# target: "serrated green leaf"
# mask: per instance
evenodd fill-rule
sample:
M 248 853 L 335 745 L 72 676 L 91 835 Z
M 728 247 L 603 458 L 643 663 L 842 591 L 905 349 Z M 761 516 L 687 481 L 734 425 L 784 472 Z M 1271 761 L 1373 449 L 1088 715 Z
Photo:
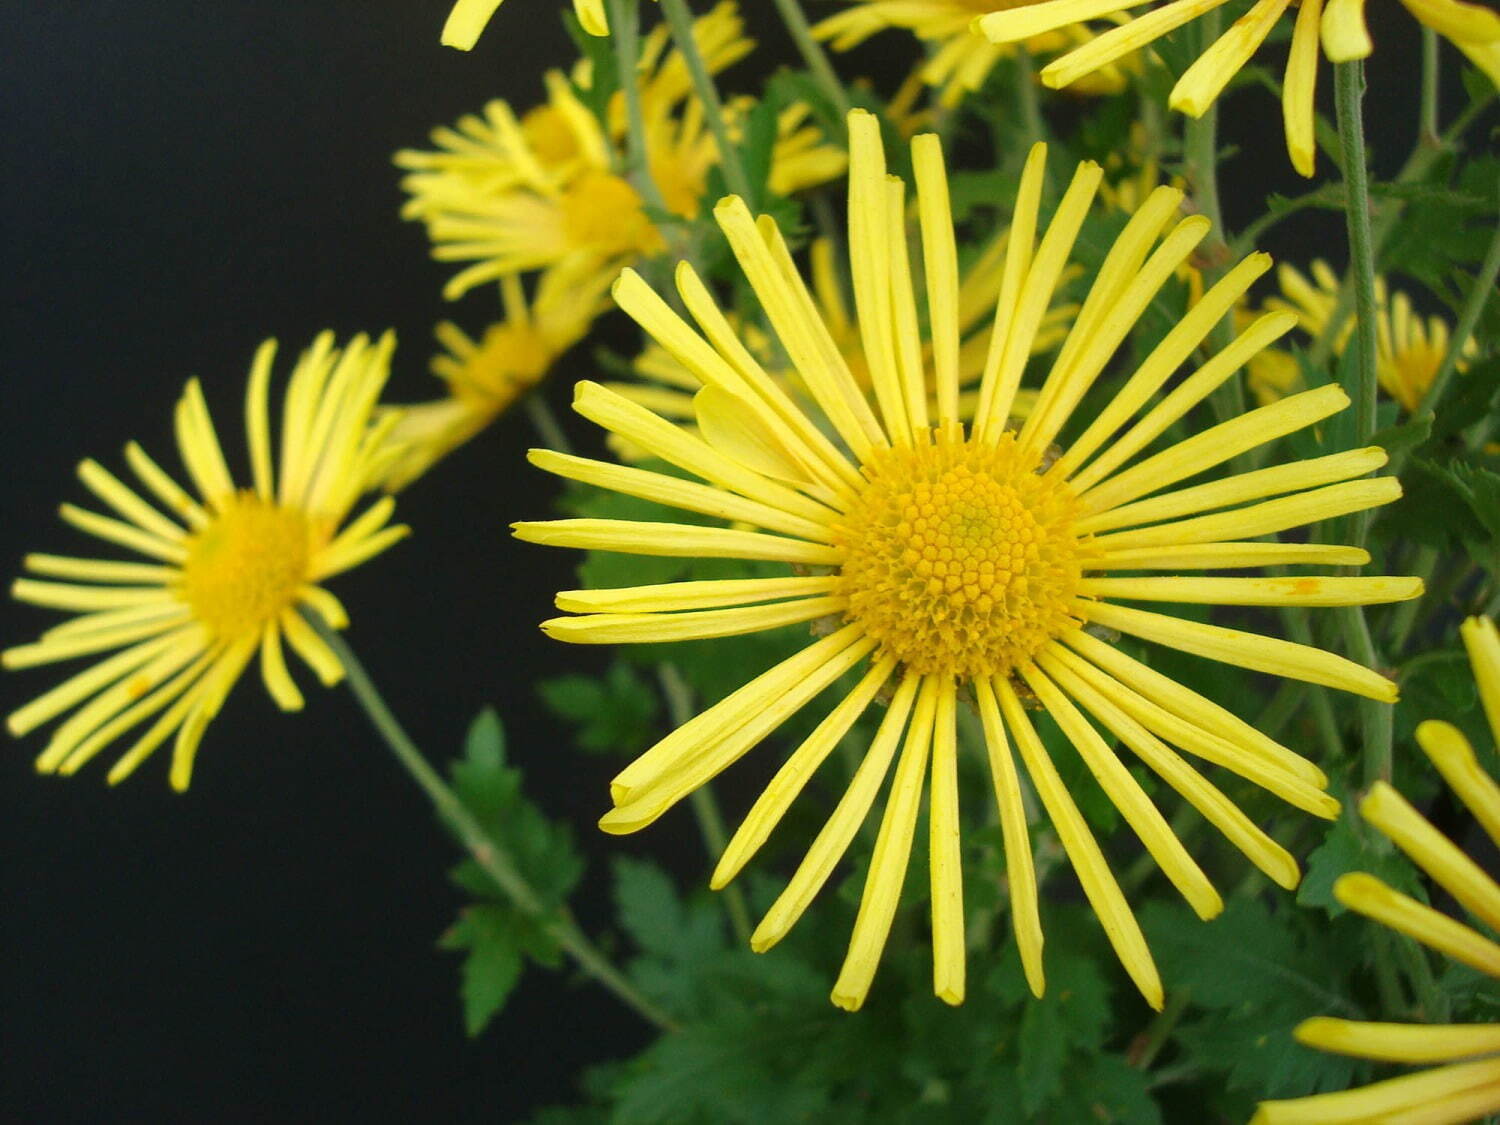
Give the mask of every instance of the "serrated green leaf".
M 1433 419 L 1429 416 L 1421 416 L 1380 430 L 1372 436 L 1369 444 L 1383 448 L 1393 458 L 1401 456 L 1419 447 L 1428 440 L 1432 433 Z
M 577 726 L 576 743 L 580 749 L 600 753 L 634 754 L 647 746 L 656 734 L 656 720 L 660 709 L 658 695 L 640 673 L 630 665 L 617 661 L 602 676 L 566 675 L 537 683 L 537 691 L 550 711 Z
M 1342 875 L 1357 871 L 1372 874 L 1398 890 L 1424 901 L 1425 894 L 1415 870 L 1403 855 L 1389 848 L 1371 827 L 1356 827 L 1351 803 L 1346 802 L 1343 814 L 1329 828 L 1320 845 L 1308 856 L 1305 873 L 1297 893 L 1297 901 L 1300 906 L 1322 908 L 1333 918 L 1347 911 L 1334 897 L 1332 890 L 1334 882 Z
M 1128 1062 L 1122 1055 L 1105 1053 L 1079 1055 L 1068 1069 L 1061 1091 L 1048 1116 L 1054 1122 L 1090 1122 L 1102 1125 L 1158 1125 L 1162 1120 L 1161 1111 L 1151 1094 L 1151 1076 Z
M 1029 1116 L 1055 1101 L 1061 1091 L 1066 1064 L 1073 1051 L 1094 1052 L 1100 1047 L 1109 1017 L 1108 988 L 1094 959 L 1065 953 L 1052 953 L 1047 959 L 1047 988 L 1044 996 L 1024 1006 L 1018 1040 L 1018 1071 L 1023 1109 Z
M 464 1010 L 466 1031 L 469 1036 L 476 1037 L 503 1007 L 519 978 L 524 959 L 512 922 L 511 913 L 494 905 L 479 905 L 464 910 L 455 924 L 440 939 L 440 948 L 468 951 L 461 969 L 460 993 Z

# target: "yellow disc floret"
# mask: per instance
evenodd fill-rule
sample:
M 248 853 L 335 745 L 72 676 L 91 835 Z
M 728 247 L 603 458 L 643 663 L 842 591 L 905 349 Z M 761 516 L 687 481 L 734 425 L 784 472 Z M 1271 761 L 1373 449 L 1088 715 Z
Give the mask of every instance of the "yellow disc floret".
M 234 639 L 258 633 L 285 609 L 291 607 L 308 580 L 311 553 L 309 520 L 301 511 L 276 505 L 249 491 L 241 491 L 224 503 L 216 516 L 191 539 L 183 571 L 181 595 L 214 638 Z
M 1011 434 L 992 445 L 943 438 L 881 451 L 865 467 L 869 482 L 851 508 L 834 527 L 834 540 L 846 553 L 835 590 L 848 601 L 847 615 L 880 642 L 883 651 L 917 673 L 970 677 L 1007 675 L 1077 620 L 1070 611 L 1080 576 L 1082 547 L 1072 530 L 1077 509 L 1069 486 L 1054 474 L 1037 472 L 1034 459 L 1022 457 Z

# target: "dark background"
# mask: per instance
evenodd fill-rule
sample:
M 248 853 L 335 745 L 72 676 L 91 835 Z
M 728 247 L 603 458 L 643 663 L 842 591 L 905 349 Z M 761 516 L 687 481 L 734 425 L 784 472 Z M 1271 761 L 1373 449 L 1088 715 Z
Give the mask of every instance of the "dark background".
M 278 378 L 317 331 L 398 330 L 394 399 L 431 398 L 438 385 L 425 374 L 433 322 L 451 315 L 475 333 L 494 309 L 485 291 L 449 307 L 420 228 L 396 219 L 401 199 L 389 154 L 496 95 L 533 105 L 543 69 L 573 57 L 553 0 L 510 0 L 471 56 L 438 47 L 447 0 L 180 0 L 17 3 L 0 4 L 0 319 L 3 567 L 14 575 L 26 550 L 91 553 L 54 515 L 57 503 L 86 497 L 72 469 L 87 454 L 115 467 L 131 437 L 174 467 L 169 410 L 186 376 L 199 374 L 235 465 L 244 374 L 258 341 L 273 334 L 283 342 Z M 638 1049 L 643 1027 L 602 990 L 530 972 L 501 1020 L 476 1042 L 462 1035 L 455 958 L 433 948 L 459 901 L 442 876 L 455 854 L 416 790 L 385 755 L 344 691 L 325 692 L 298 669 L 309 707 L 297 717 L 275 711 L 252 669 L 206 737 L 189 795 L 169 791 L 164 750 L 117 790 L 103 784 L 109 754 L 71 781 L 37 777 L 30 766 L 43 735 L 3 748 L 0 829 L 0 1118 L 31 1121 L 112 1120 L 510 1120 L 571 1095 L 581 1065 Z M 598 659 L 545 641 L 533 627 L 572 572 L 570 559 L 508 540 L 507 521 L 544 515 L 551 486 L 520 459 L 532 435 L 517 412 L 401 498 L 414 539 L 335 584 L 354 621 L 348 636 L 430 757 L 447 758 L 478 707 L 497 704 L 540 803 L 573 823 L 596 862 L 575 903 L 591 931 L 608 917 L 602 858 L 613 849 L 590 826 L 604 806 L 609 764 L 576 754 L 535 702 L 530 682 Z M 1245 147 L 1224 178 L 1230 225 L 1253 218 L 1262 190 L 1299 191 L 1279 140 L 1280 114 L 1266 95 L 1247 91 L 1226 111 L 1225 138 Z M 1377 159 L 1387 173 L 1404 151 L 1414 122 L 1416 26 L 1401 12 L 1371 72 L 1377 97 L 1402 106 Z M 1341 255 L 1342 221 L 1326 214 L 1286 231 L 1272 251 Z M 0 710 L 10 711 L 58 680 L 56 667 L 0 679 Z M 767 3 L 750 0 L 762 65 L 790 55 Z M 4 603 L 0 641 L 25 641 L 56 616 Z M 861 69 L 892 72 L 911 56 L 898 34 L 861 54 Z M 624 847 L 665 855 L 687 828 L 666 823 Z M 548 393 L 560 410 L 568 395 L 560 379 Z

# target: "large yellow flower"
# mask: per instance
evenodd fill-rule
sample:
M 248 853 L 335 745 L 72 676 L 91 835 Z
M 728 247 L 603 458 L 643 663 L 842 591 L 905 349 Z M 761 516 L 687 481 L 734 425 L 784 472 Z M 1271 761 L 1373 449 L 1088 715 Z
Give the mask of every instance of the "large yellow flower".
M 823 20 L 813 30 L 817 37 L 830 40 L 836 50 L 852 49 L 882 30 L 893 28 L 905 29 L 934 47 L 933 54 L 919 69 L 923 82 L 941 89 L 940 100 L 943 105 L 956 105 L 966 93 L 978 89 L 1000 59 L 1015 53 L 1013 44 L 995 44 L 971 32 L 971 25 L 977 17 L 995 10 L 996 0 L 853 0 L 847 9 Z M 1049 29 L 1024 40 L 1024 48 L 1034 56 L 1052 55 L 1080 46 L 1094 37 L 1081 23 Z M 1087 84 L 1091 92 L 1110 93 L 1123 89 L 1124 77 L 1117 65 L 1104 66 Z M 1007 7 L 1028 2 L 1024 0 L 1011 0 Z
M 1437 315 L 1424 319 L 1415 313 L 1409 296 L 1400 290 L 1390 293 L 1384 278 L 1376 278 L 1377 378 L 1380 386 L 1408 412 L 1416 411 L 1452 346 L 1449 325 Z M 1315 340 L 1325 332 L 1338 301 L 1340 282 L 1327 262 L 1318 259 L 1311 264 L 1311 279 L 1287 263 L 1278 267 L 1277 278 L 1282 296 L 1267 299 L 1266 308 L 1288 308 L 1298 315 L 1300 329 Z M 1344 325 L 1335 343 L 1335 354 L 1342 354 L 1355 329 L 1352 320 Z M 1471 336 L 1461 354 L 1468 356 L 1477 354 L 1477 345 Z M 1466 365 L 1460 360 L 1457 370 L 1464 370 Z
M 1475 1120 L 1500 1111 L 1500 1024 L 1421 1025 L 1368 1022 L 1319 1017 L 1305 1021 L 1294 1030 L 1298 1041 L 1323 1050 L 1381 1062 L 1443 1065 L 1353 1090 L 1262 1104 L 1253 1121 L 1262 1125 L 1323 1125 L 1331 1123 L 1419 1121 L 1434 1125 Z M 1500 884 L 1443 836 L 1388 783 L 1378 781 L 1359 806 L 1362 817 L 1389 839 L 1459 904 L 1492 931 L 1500 930 Z M 1500 979 L 1500 946 L 1491 938 L 1364 873 L 1350 873 L 1335 882 L 1334 894 L 1344 905 L 1489 976 Z M 1500 846 L 1500 786 L 1484 771 L 1463 734 L 1445 721 L 1425 721 L 1416 730 L 1419 745 L 1492 841 Z M 1470 618 L 1461 629 L 1491 731 L 1500 743 L 1500 637 L 1489 618 Z
M 821 318 L 775 224 L 732 196 L 717 206 L 718 222 L 817 412 L 803 411 L 747 351 L 693 269 L 680 265 L 676 282 L 696 330 L 631 271 L 616 286 L 616 301 L 704 384 L 696 399 L 702 438 L 591 382 L 577 385 L 578 412 L 704 482 L 540 450 L 533 463 L 566 477 L 733 522 L 732 527 L 585 519 L 516 524 L 516 534 L 534 543 L 645 554 L 770 560 L 793 568 L 788 576 L 561 593 L 549 635 L 586 644 L 715 638 L 809 622 L 821 637 L 671 733 L 616 776 L 602 828 L 618 834 L 641 829 L 737 759 L 846 672 L 863 668 L 859 681 L 789 758 L 734 835 L 712 878 L 721 887 L 750 859 L 817 768 L 879 695 L 891 693 L 879 730 L 843 798 L 751 942 L 762 951 L 783 937 L 833 871 L 899 759 L 835 1002 L 853 1010 L 865 1000 L 900 896 L 925 782 L 929 776 L 934 991 L 955 1004 L 966 991 L 955 723 L 959 696 L 974 698 L 983 723 L 1005 842 L 1015 931 L 1031 988 L 1044 987 L 1038 903 L 1014 747 L 1116 951 L 1149 1003 L 1161 1005 L 1162 983 L 1135 919 L 1027 713 L 1033 699 L 1052 715 L 1170 879 L 1205 919 L 1221 910 L 1221 898 L 1094 723 L 1118 737 L 1277 883 L 1298 881 L 1297 863 L 1170 745 L 1253 781 L 1299 808 L 1327 817 L 1337 809 L 1316 766 L 1103 639 L 1114 631 L 1227 663 L 1392 701 L 1396 687 L 1379 673 L 1322 650 L 1122 604 L 1129 601 L 1326 607 L 1417 597 L 1419 579 L 1374 577 L 1201 577 L 1192 572 L 1279 565 L 1362 565 L 1363 549 L 1260 538 L 1396 498 L 1396 479 L 1361 479 L 1386 461 L 1382 449 L 1358 449 L 1177 488 L 1236 455 L 1329 417 L 1349 401 L 1338 387 L 1322 387 L 1233 419 L 1144 456 L 1146 449 L 1295 319 L 1273 312 L 1153 401 L 1270 259 L 1257 254 L 1233 269 L 1168 333 L 1065 449 L 1053 443 L 1159 289 L 1209 231 L 1201 215 L 1174 222 L 1182 192 L 1160 187 L 1134 214 L 1106 258 L 1022 427 L 1005 425 L 1037 332 L 1102 176 L 1097 164 L 1081 164 L 1039 243 L 1036 236 L 1046 148 L 1032 149 L 1019 190 L 975 417 L 967 428 L 959 421 L 959 273 L 940 144 L 929 134 L 913 141 L 932 363 L 923 362 L 917 292 L 907 255 L 904 183 L 887 175 L 875 117 L 851 113 L 850 250 L 855 310 L 874 393 L 861 390 Z
M 463 50 L 471 50 L 503 0 L 457 0 L 449 14 L 442 31 L 441 40 L 443 44 Z M 584 31 L 593 36 L 605 36 L 609 32 L 605 0 L 573 0 L 575 13 Z
M 625 120 L 622 98 L 616 97 L 603 124 L 582 104 L 565 75 L 555 71 L 547 77 L 548 102 L 518 121 L 507 103 L 495 100 L 478 116 L 465 116 L 455 128 L 434 131 L 435 151 L 399 151 L 395 163 L 411 171 L 401 182 L 410 197 L 401 214 L 425 223 L 438 260 L 474 263 L 451 278 L 444 291 L 451 300 L 480 284 L 536 269 L 556 269 L 588 285 L 594 277 L 613 278 L 622 266 L 664 250 L 666 244 L 635 186 L 618 171 Z M 641 89 L 648 169 L 669 213 L 686 218 L 697 216 L 718 151 L 679 51 L 667 49 L 667 28 L 659 26 L 643 43 Z M 807 107 L 792 105 L 781 112 L 769 174 L 770 187 L 783 195 L 842 174 L 846 159 L 810 122 Z M 709 72 L 716 73 L 746 55 L 755 44 L 743 35 L 743 21 L 733 0 L 726 0 L 694 22 L 694 36 Z M 744 116 L 748 103 L 740 98 L 725 107 L 735 126 Z
M 79 530 L 152 560 L 144 563 L 29 554 L 25 568 L 42 579 L 20 578 L 11 589 L 17 600 L 77 614 L 34 642 L 4 651 L 4 666 L 15 669 L 112 652 L 9 716 L 7 726 L 18 737 L 77 707 L 55 731 L 36 764 L 41 772 L 72 774 L 110 744 L 159 713 L 157 720 L 118 760 L 107 777 L 112 784 L 125 778 L 167 738 L 176 735 L 169 780 L 178 791 L 187 788 L 200 738 L 247 664 L 258 653 L 263 680 L 274 701 L 285 710 L 299 710 L 303 701 L 283 658 L 284 639 L 327 686 L 342 677 L 341 664 L 301 615 L 311 612 L 336 629 L 348 623 L 339 601 L 319 584 L 383 551 L 408 533 L 405 527 L 387 525 L 394 505 L 386 497 L 345 526 L 345 518 L 398 452 L 388 442 L 395 418 L 372 423 L 377 398 L 388 376 L 393 336 L 374 344 L 358 336 L 341 352 L 326 333 L 300 358 L 287 388 L 282 415 L 279 467 L 273 470 L 268 389 L 276 344 L 269 340 L 257 351 L 247 384 L 246 415 L 252 486 L 239 488 L 228 471 L 199 383 L 190 380 L 175 412 L 177 445 L 197 498 L 185 491 L 134 442 L 126 446 L 125 459 L 158 508 L 92 459 L 79 465 L 79 479 L 116 515 L 106 516 L 65 503 L 61 517 Z
M 1148 5 L 1154 0 L 1046 0 L 1018 5 L 989 0 L 989 13 L 975 20 L 975 28 L 994 44 L 1014 43 L 1089 20 L 1112 19 L 1118 24 L 1048 65 L 1041 72 L 1043 82 L 1056 89 L 1067 86 L 1224 4 L 1227 0 L 1166 0 L 1146 14 L 1121 20 L 1123 12 Z M 1331 62 L 1345 62 L 1368 57 L 1373 47 L 1364 22 L 1364 0 L 1301 0 L 1296 10 L 1283 86 L 1283 114 L 1287 145 L 1293 166 L 1304 176 L 1313 175 L 1316 149 L 1314 100 L 1319 47 Z M 1292 0 L 1255 0 L 1255 4 L 1188 68 L 1170 92 L 1170 107 L 1195 117 L 1203 114 L 1293 6 Z M 1447 38 L 1500 87 L 1500 15 L 1483 5 L 1459 0 L 1400 0 L 1417 20 Z
M 382 484 L 391 491 L 401 490 L 449 453 L 478 434 L 546 376 L 558 359 L 583 338 L 604 306 L 607 281 L 578 285 L 550 270 L 540 276 L 535 301 L 528 304 L 521 279 L 507 276 L 500 282 L 505 318 L 489 327 L 477 342 L 449 321 L 439 325 L 435 333 L 446 351 L 434 357 L 430 370 L 447 384 L 448 398 L 395 408 L 400 419 L 391 438 L 401 451 Z

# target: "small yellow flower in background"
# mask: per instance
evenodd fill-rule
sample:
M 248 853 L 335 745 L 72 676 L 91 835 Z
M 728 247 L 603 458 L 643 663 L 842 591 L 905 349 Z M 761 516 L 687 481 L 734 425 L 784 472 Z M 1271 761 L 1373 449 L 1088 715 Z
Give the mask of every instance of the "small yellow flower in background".
M 1446 322 L 1436 315 L 1424 319 L 1414 312 L 1410 298 L 1402 291 L 1389 292 L 1384 278 L 1376 278 L 1377 330 L 1377 378 L 1380 386 L 1408 412 L 1416 410 L 1433 381 L 1451 345 L 1451 332 Z M 1337 303 L 1340 280 L 1326 261 L 1318 260 L 1311 263 L 1311 279 L 1287 263 L 1278 268 L 1278 283 L 1282 296 L 1268 299 L 1266 308 L 1288 308 L 1299 316 L 1299 327 L 1312 339 L 1323 335 Z M 1341 330 L 1335 344 L 1335 354 L 1342 354 L 1355 330 L 1352 318 Z M 1477 345 L 1471 336 L 1462 354 L 1469 356 L 1477 355 Z M 1466 365 L 1460 360 L 1457 370 L 1466 370 Z
M 1015 53 L 1014 43 L 998 45 L 972 33 L 971 26 L 977 17 L 995 10 L 995 0 L 850 0 L 849 8 L 821 21 L 813 30 L 817 38 L 830 40 L 837 51 L 854 48 L 881 31 L 894 28 L 907 30 L 934 47 L 932 55 L 920 68 L 921 79 L 928 85 L 941 88 L 940 103 L 950 107 L 981 86 L 998 61 Z M 1080 46 L 1093 38 L 1093 33 L 1080 23 L 1052 28 L 1024 39 L 1024 48 L 1034 56 L 1051 55 Z M 1124 89 L 1125 77 L 1120 67 L 1109 64 L 1080 87 L 1090 93 L 1115 93 Z
M 605 282 L 579 286 L 551 271 L 541 274 L 535 301 L 529 307 L 521 280 L 512 276 L 501 280 L 501 289 L 505 318 L 489 327 L 478 342 L 449 321 L 439 325 L 435 333 L 446 351 L 434 357 L 430 370 L 447 384 L 449 397 L 438 401 L 394 408 L 399 419 L 391 439 L 402 451 L 381 484 L 390 491 L 398 491 L 422 475 L 448 453 L 475 436 L 546 376 L 558 359 L 586 335 L 596 316 L 605 308 Z
M 444 45 L 467 51 L 472 49 L 503 0 L 457 0 L 449 14 L 441 33 L 441 41 Z M 609 31 L 604 0 L 573 0 L 574 11 L 584 31 L 593 36 L 606 36 Z
M 587 286 L 597 277 L 613 278 L 623 266 L 667 248 L 635 187 L 616 171 L 615 151 L 626 129 L 622 96 L 609 107 L 607 128 L 581 103 L 564 74 L 548 74 L 548 102 L 518 121 L 509 105 L 499 100 L 433 135 L 438 151 L 399 151 L 395 163 L 410 170 L 401 185 L 411 195 L 401 214 L 425 223 L 438 260 L 474 263 L 450 279 L 443 292 L 452 300 L 480 284 L 532 270 L 555 269 Z M 660 25 L 643 41 L 640 82 L 649 172 L 669 211 L 686 219 L 698 215 L 710 171 L 718 162 L 717 149 L 679 51 L 668 51 L 668 30 Z M 846 159 L 810 122 L 807 107 L 793 105 L 781 112 L 769 176 L 771 188 L 783 195 L 841 175 Z M 694 36 L 709 72 L 716 73 L 747 55 L 755 44 L 743 35 L 743 21 L 733 0 L 725 0 L 694 22 Z M 746 114 L 750 99 L 734 99 L 725 109 L 737 123 Z
M 1369 1022 L 1319 1017 L 1304 1021 L 1293 1033 L 1300 1042 L 1325 1051 L 1387 1063 L 1446 1064 L 1352 1090 L 1261 1104 L 1253 1121 L 1259 1125 L 1323 1125 L 1330 1122 L 1419 1121 L 1432 1125 L 1470 1121 L 1500 1111 L 1500 1024 L 1432 1025 Z M 1492 932 L 1500 929 L 1500 885 L 1472 859 L 1443 836 L 1388 783 L 1378 781 L 1359 806 L 1362 817 L 1389 839 L 1451 897 Z M 1342 904 L 1491 977 L 1500 979 L 1500 943 L 1364 873 L 1349 873 L 1335 883 L 1334 894 Z M 1500 846 L 1500 786 L 1483 770 L 1463 733 L 1446 722 L 1428 720 L 1417 727 L 1417 742 L 1490 839 Z M 1500 636 L 1489 618 L 1469 618 L 1461 630 L 1492 734 L 1500 743 Z
M 1323 52 L 1334 63 L 1369 57 L 1373 47 L 1364 25 L 1364 0 L 1259 0 L 1184 72 L 1170 92 L 1169 106 L 1194 117 L 1201 116 L 1252 57 L 1291 8 L 1296 9 L 1283 85 L 1283 116 L 1288 151 L 1294 168 L 1304 176 L 1313 176 L 1315 156 L 1315 91 L 1320 38 Z M 1168 0 L 1144 15 L 1128 17 L 1123 14 L 1152 0 L 1046 0 L 1017 4 L 989 0 L 973 27 L 993 44 L 1012 44 L 1092 20 L 1112 20 L 1116 25 L 1042 68 L 1041 80 L 1051 88 L 1064 88 L 1221 6 L 1227 0 Z M 1500 15 L 1484 6 L 1462 0 L 1400 0 L 1418 21 L 1447 38 L 1500 87 Z
M 929 786 L 934 992 L 952 1004 L 964 999 L 966 976 L 955 729 L 959 693 L 979 707 L 1003 833 L 1015 931 L 1029 985 L 1040 995 L 1044 982 L 1038 896 L 1014 751 L 1018 754 L 1109 939 L 1148 1003 L 1161 1006 L 1162 983 L 1133 913 L 1027 713 L 1026 697 L 1048 711 L 1172 882 L 1204 919 L 1221 911 L 1220 896 L 1095 724 L 1118 738 L 1280 886 L 1298 883 L 1297 863 L 1173 747 L 1250 780 L 1298 808 L 1328 818 L 1338 809 L 1317 766 L 1100 637 L 1111 631 L 1249 669 L 1393 701 L 1396 686 L 1377 672 L 1316 648 L 1117 603 L 1334 606 L 1416 598 L 1420 579 L 1378 577 L 1200 577 L 1191 572 L 1276 566 L 1362 566 L 1363 549 L 1260 538 L 1394 500 L 1401 491 L 1395 478 L 1362 479 L 1386 462 L 1382 449 L 1354 450 L 1179 487 L 1241 453 L 1316 423 L 1348 405 L 1339 387 L 1321 387 L 1232 419 L 1142 457 L 1151 444 L 1296 320 L 1289 312 L 1270 312 L 1182 381 L 1168 382 L 1270 262 L 1258 253 L 1233 268 L 1154 348 L 1066 449 L 1052 444 L 1156 294 L 1210 230 L 1201 215 L 1176 220 L 1183 193 L 1163 186 L 1135 212 L 1107 256 L 1023 425 L 1006 425 L 1038 332 L 1102 177 L 1098 165 L 1081 164 L 1040 241 L 1037 232 L 1046 147 L 1032 149 L 1018 192 L 973 424 L 959 420 L 960 276 L 941 145 L 931 134 L 912 142 L 931 361 L 925 356 L 907 240 L 905 183 L 887 174 L 875 117 L 851 113 L 850 271 L 870 393 L 856 382 L 774 222 L 730 196 L 715 208 L 720 227 L 815 409 L 803 410 L 751 354 L 693 269 L 679 264 L 676 287 L 696 329 L 630 270 L 616 283 L 616 302 L 703 385 L 694 398 L 701 437 L 593 382 L 577 384 L 577 412 L 699 481 L 538 449 L 532 462 L 561 476 L 731 522 L 731 527 L 589 519 L 515 524 L 520 539 L 551 545 L 652 555 L 735 558 L 786 563 L 788 576 L 561 592 L 547 634 L 574 643 L 635 643 L 725 637 L 809 622 L 819 639 L 687 722 L 616 775 L 602 828 L 615 834 L 640 830 L 734 762 L 850 670 L 861 677 L 782 766 L 729 842 L 711 882 L 721 888 L 748 862 L 831 751 L 882 692 L 891 700 L 852 782 L 751 942 L 760 951 L 782 939 L 831 875 L 895 769 L 848 954 L 833 991 L 834 1003 L 853 1010 L 865 1001 L 901 894 L 925 783 Z
M 346 525 L 344 521 L 357 501 L 387 469 L 396 451 L 388 439 L 396 418 L 372 422 L 395 342 L 389 333 L 374 345 L 361 335 L 340 352 L 325 332 L 298 361 L 284 397 L 278 466 L 274 471 L 268 391 L 276 343 L 268 341 L 257 351 L 249 377 L 245 406 L 252 486 L 239 488 L 229 473 L 198 381 L 190 380 L 175 412 L 176 440 L 196 499 L 133 442 L 125 450 L 126 460 L 155 505 L 92 459 L 78 466 L 81 482 L 115 514 L 111 517 L 64 503 L 63 520 L 90 535 L 148 558 L 147 563 L 29 554 L 24 567 L 39 578 L 20 578 L 11 589 L 17 600 L 77 614 L 36 641 L 3 652 L 4 667 L 14 669 L 113 653 L 8 716 L 8 730 L 19 737 L 72 709 L 36 762 L 40 772 L 71 775 L 109 745 L 158 714 L 155 723 L 119 757 L 107 776 L 111 784 L 122 780 L 169 737 L 175 737 L 169 781 L 178 791 L 188 788 L 200 737 L 255 654 L 269 695 L 286 711 L 304 704 L 283 657 L 284 640 L 328 686 L 342 678 L 341 663 L 300 614 L 316 613 L 333 629 L 348 624 L 343 607 L 320 583 L 382 552 L 409 533 L 405 526 L 389 526 L 393 502 L 382 498 Z

